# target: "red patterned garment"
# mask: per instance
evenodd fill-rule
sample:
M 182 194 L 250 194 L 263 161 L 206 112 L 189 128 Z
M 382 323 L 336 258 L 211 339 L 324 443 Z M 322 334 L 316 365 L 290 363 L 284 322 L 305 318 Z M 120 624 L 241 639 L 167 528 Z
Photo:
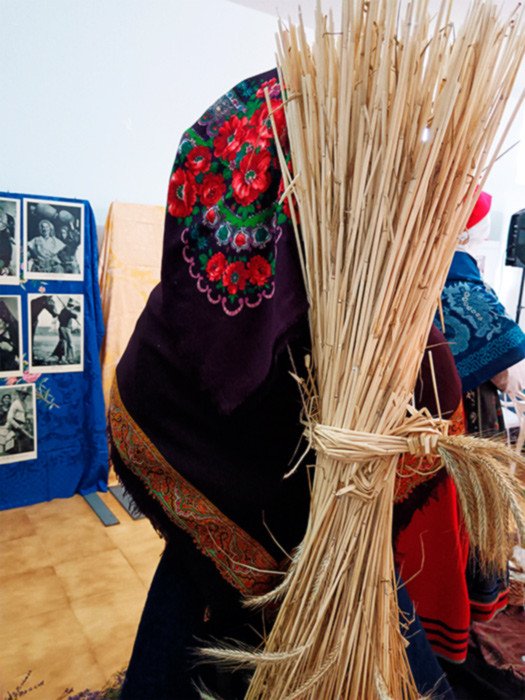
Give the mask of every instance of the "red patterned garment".
M 470 604 L 466 579 L 466 569 L 468 558 L 468 540 L 462 528 L 455 488 L 450 478 L 446 477 L 437 484 L 431 495 L 421 507 L 414 510 L 410 523 L 397 535 L 395 547 L 397 566 L 409 594 L 414 603 L 422 625 L 434 652 L 452 662 L 461 663 L 467 658 L 470 622 Z
M 405 454 L 399 463 L 394 516 L 394 546 L 397 569 L 412 600 L 428 639 L 436 655 L 454 663 L 463 663 L 467 655 L 471 614 L 466 572 L 469 554 L 468 540 L 462 524 L 455 487 L 450 477 L 443 470 L 435 471 L 439 465 L 437 457 L 416 458 Z M 434 327 L 415 392 L 419 403 L 425 406 L 435 415 L 441 410 L 442 416 L 450 421 L 449 434 L 461 434 L 465 432 L 465 421 L 460 382 L 449 347 L 440 332 Z M 438 404 L 430 376 L 430 351 L 438 382 Z

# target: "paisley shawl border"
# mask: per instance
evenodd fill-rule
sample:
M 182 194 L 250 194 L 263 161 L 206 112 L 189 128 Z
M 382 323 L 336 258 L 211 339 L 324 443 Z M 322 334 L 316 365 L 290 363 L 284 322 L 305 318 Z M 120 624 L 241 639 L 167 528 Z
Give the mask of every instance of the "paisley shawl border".
M 131 472 L 141 480 L 151 497 L 155 498 L 171 521 L 191 536 L 198 549 L 212 560 L 225 580 L 245 595 L 257 595 L 268 591 L 276 582 L 275 572 L 279 567 L 273 558 L 259 543 L 227 517 L 170 465 L 129 414 L 124 405 L 115 379 L 112 389 L 109 412 L 109 425 L 112 439 L 123 462 Z

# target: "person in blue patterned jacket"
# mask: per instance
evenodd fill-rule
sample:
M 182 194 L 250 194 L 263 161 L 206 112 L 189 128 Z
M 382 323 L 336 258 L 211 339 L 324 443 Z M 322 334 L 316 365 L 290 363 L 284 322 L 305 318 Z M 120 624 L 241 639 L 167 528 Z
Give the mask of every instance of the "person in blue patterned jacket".
M 494 291 L 483 281 L 478 262 L 480 258 L 480 246 L 489 236 L 492 196 L 486 192 L 481 192 L 457 247 L 441 298 L 444 324 L 443 332 L 450 346 L 461 379 L 467 432 L 473 435 L 489 437 L 504 433 L 505 428 L 498 391 L 512 394 L 525 388 L 525 335 L 517 323 L 510 318 Z M 494 575 L 482 575 L 474 555 L 470 558 L 467 570 L 467 579 L 472 621 L 487 622 L 508 604 L 508 581 Z

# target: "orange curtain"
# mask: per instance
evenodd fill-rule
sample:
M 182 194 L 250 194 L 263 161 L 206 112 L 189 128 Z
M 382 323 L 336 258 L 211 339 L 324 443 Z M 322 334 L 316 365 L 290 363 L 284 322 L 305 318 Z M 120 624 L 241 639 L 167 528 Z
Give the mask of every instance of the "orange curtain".
M 104 322 L 106 331 L 101 353 L 102 375 L 105 402 L 108 407 L 109 394 L 116 366 L 132 333 L 138 317 L 143 309 L 150 293 L 159 280 L 161 263 L 165 208 L 161 206 L 130 204 L 114 202 L 109 208 L 99 262 L 99 278 Z

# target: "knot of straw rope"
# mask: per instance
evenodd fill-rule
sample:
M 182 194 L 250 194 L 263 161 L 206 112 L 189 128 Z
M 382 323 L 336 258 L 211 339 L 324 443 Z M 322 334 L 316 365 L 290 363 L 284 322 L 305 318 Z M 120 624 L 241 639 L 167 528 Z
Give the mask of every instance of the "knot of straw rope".
M 337 492 L 339 496 L 352 493 L 366 500 L 373 498 L 379 493 L 388 471 L 381 466 L 388 467 L 388 459 L 407 453 L 418 456 L 439 455 L 440 440 L 447 437 L 449 422 L 441 419 L 434 419 L 427 411 L 414 411 L 400 427 L 387 434 L 370 433 L 329 426 L 311 420 L 305 424 L 305 435 L 312 447 L 319 453 L 338 461 L 353 465 L 346 477 L 347 483 L 341 485 Z
M 306 423 L 305 435 L 309 442 L 318 452 L 342 462 L 351 463 L 367 462 L 379 458 L 387 458 L 406 453 L 421 456 L 438 454 L 439 440 L 447 435 L 449 422 L 444 420 L 434 418 L 421 412 L 416 412 L 404 422 L 402 426 L 388 434 L 383 434 L 364 432 L 335 427 L 313 422 Z
M 436 455 L 439 441 L 443 434 L 436 433 L 432 432 L 433 433 L 420 433 L 407 436 L 407 452 L 412 455 L 419 456 L 432 455 Z

